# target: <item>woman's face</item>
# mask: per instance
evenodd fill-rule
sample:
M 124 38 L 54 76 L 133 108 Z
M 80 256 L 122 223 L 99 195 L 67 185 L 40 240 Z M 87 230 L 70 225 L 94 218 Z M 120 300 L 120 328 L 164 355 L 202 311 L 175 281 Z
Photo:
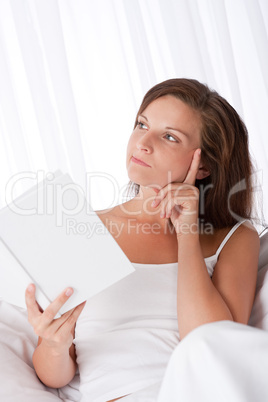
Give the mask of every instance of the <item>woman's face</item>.
M 130 180 L 142 186 L 155 188 L 159 189 L 171 182 L 183 182 L 191 163 L 193 155 L 195 150 L 200 147 L 200 133 L 201 123 L 199 114 L 186 104 L 180 100 L 171 95 L 167 95 L 154 100 L 138 117 L 138 124 L 130 137 L 127 149 L 127 169 Z

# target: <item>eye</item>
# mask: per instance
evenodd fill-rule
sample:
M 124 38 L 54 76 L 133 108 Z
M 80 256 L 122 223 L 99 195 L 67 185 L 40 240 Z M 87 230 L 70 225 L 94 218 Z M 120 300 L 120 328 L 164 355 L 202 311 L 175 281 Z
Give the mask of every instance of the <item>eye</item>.
M 147 129 L 149 128 L 145 125 L 147 124 L 145 124 L 140 121 L 137 123 L 137 126 L 141 129 Z
M 166 137 L 169 141 L 174 142 L 179 142 L 176 137 L 175 137 L 172 135 L 167 133 L 165 136 L 165 139 Z

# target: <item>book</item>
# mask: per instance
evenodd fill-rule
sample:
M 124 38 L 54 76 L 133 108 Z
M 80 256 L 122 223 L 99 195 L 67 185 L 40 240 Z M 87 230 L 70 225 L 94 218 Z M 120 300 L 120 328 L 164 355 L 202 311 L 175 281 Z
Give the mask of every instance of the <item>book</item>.
M 25 308 L 25 290 L 29 283 L 36 283 L 36 299 L 43 311 L 66 287 L 72 287 L 75 291 L 58 313 L 62 314 L 122 279 L 135 271 L 133 266 L 97 214 L 88 203 L 85 195 L 80 187 L 72 181 L 71 177 L 67 174 L 57 171 L 31 188 L 0 211 L 0 297 L 12 304 Z

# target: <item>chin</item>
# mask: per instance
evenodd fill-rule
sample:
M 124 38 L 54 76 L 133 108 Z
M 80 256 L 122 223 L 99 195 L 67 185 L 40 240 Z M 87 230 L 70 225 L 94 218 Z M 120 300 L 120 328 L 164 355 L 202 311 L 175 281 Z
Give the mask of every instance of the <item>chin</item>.
M 164 180 L 160 181 L 158 177 L 158 180 L 154 180 L 154 178 L 146 176 L 145 174 L 142 174 L 135 169 L 128 168 L 128 176 L 129 180 L 143 187 L 155 189 L 155 188 L 160 189 L 167 185 L 168 184 L 167 180 Z

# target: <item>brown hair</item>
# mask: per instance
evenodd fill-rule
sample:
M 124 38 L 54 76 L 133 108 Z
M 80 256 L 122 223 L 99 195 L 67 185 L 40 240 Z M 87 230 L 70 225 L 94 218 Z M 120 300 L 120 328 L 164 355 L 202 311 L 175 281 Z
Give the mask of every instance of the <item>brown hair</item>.
M 202 161 L 210 172 L 210 176 L 202 180 L 196 180 L 195 186 L 199 188 L 200 198 L 199 219 L 210 223 L 217 229 L 234 225 L 241 218 L 250 218 L 252 210 L 252 186 L 251 177 L 253 170 L 248 147 L 248 133 L 245 125 L 233 107 L 214 90 L 210 90 L 208 86 L 192 79 L 170 79 L 156 85 L 147 92 L 138 111 L 135 123 L 136 128 L 138 117 L 152 101 L 162 96 L 171 95 L 179 99 L 200 113 L 201 121 L 201 139 Z M 132 182 L 136 195 L 139 190 L 139 186 Z

